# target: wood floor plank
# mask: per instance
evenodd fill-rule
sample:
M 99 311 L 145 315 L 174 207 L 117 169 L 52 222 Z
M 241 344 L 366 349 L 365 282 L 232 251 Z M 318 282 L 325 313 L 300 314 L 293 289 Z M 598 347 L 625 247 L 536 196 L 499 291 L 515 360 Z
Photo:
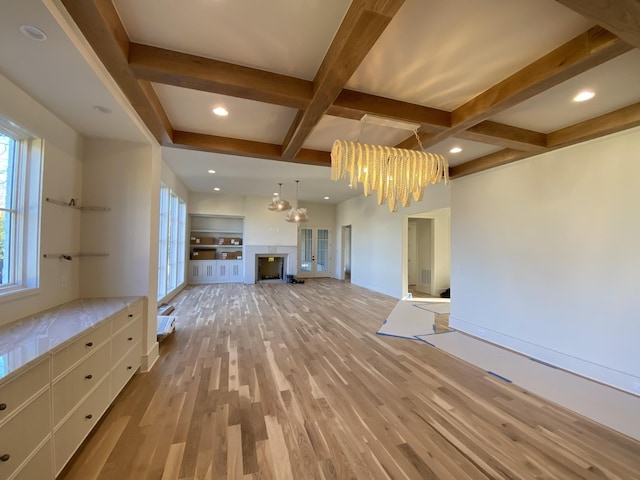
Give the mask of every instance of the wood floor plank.
M 188 287 L 173 300 L 178 330 L 160 344 L 160 358 L 151 372 L 135 376 L 61 476 L 61 480 L 112 479 L 242 480 L 425 479 L 480 480 L 484 479 L 623 480 L 640 479 L 640 443 L 547 401 L 423 343 L 374 334 L 397 302 L 390 297 L 336 280 L 316 279 L 300 284 L 219 284 Z

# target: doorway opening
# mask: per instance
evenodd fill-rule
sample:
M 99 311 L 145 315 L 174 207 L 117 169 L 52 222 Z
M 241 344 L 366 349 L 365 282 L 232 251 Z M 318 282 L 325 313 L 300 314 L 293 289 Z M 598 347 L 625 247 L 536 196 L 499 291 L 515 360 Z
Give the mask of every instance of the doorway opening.
M 438 297 L 450 287 L 450 208 L 407 216 L 406 231 L 406 256 L 404 285 L 406 285 L 405 295 L 411 293 L 413 297 Z
M 342 227 L 342 274 L 343 280 L 350 283 L 351 281 L 351 239 L 352 229 L 351 225 Z

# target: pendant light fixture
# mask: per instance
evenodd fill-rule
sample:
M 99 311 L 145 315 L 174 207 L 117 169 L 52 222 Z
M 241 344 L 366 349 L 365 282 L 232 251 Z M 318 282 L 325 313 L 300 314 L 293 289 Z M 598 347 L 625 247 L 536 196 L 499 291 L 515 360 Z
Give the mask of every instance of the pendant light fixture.
M 309 221 L 309 217 L 308 217 L 306 208 L 298 208 L 298 188 L 299 180 L 296 180 L 296 207 L 290 210 L 285 217 L 285 220 L 290 223 L 301 223 Z
M 331 153 L 331 179 L 337 181 L 345 178 L 348 172 L 351 186 L 356 189 L 359 182 L 363 184 L 365 197 L 376 191 L 379 206 L 388 201 L 390 212 L 397 212 L 398 202 L 404 207 L 409 206 L 411 197 L 416 201 L 421 200 L 426 186 L 443 181 L 448 184 L 448 161 L 444 156 L 423 151 L 418 131 L 419 125 L 368 115 L 361 118 L 361 134 L 367 122 L 388 127 L 412 130 L 419 146 L 419 150 L 400 149 L 386 146 L 362 144 L 358 141 L 354 142 L 341 140 L 335 140 Z
M 273 196 L 271 204 L 267 208 L 271 211 L 286 211 L 291 209 L 290 203 L 286 200 L 282 198 L 281 193 L 282 187 L 282 183 L 279 183 L 279 193 Z

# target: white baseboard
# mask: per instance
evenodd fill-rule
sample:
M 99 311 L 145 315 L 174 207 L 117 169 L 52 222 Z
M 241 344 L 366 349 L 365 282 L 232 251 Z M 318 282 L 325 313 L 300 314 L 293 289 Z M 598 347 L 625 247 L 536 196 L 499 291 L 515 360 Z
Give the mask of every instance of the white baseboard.
M 510 336 L 458 318 L 450 317 L 449 324 L 451 328 L 527 356 L 533 359 L 559 368 L 632 394 L 636 396 L 640 395 L 640 378 L 630 374 L 620 371 L 560 352 Z
M 149 372 L 158 359 L 159 357 L 159 346 L 158 342 L 155 342 L 147 354 L 142 356 L 141 361 L 141 372 Z

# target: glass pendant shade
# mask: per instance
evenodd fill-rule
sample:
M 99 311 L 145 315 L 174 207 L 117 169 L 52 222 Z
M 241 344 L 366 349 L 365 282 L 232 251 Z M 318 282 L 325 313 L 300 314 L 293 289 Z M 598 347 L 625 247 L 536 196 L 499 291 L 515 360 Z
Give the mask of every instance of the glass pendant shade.
M 273 211 L 286 211 L 292 208 L 289 202 L 281 197 L 281 191 L 282 183 L 279 183 L 280 190 L 278 195 L 273 196 L 271 204 L 268 205 L 268 210 Z
M 308 222 L 309 218 L 307 214 L 307 208 L 298 208 L 298 188 L 299 180 L 296 180 L 296 207 L 290 210 L 285 217 L 285 221 L 292 223 L 301 223 Z
M 309 221 L 309 217 L 308 217 L 306 208 L 292 208 L 285 217 L 285 221 L 292 223 L 303 223 Z

